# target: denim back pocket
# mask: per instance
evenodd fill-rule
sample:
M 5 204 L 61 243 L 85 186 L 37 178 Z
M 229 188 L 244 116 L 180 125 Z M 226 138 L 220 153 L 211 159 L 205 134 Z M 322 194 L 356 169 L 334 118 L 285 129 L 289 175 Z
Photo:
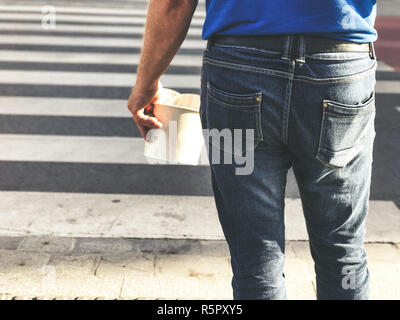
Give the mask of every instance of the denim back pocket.
M 319 145 L 316 157 L 325 165 L 332 168 L 341 168 L 347 165 L 360 151 L 371 134 L 375 135 L 374 127 L 375 109 L 375 97 L 373 94 L 365 103 L 357 105 L 349 105 L 327 100 L 323 100 L 323 114 L 320 135 Z
M 260 111 L 262 96 L 262 92 L 256 92 L 248 94 L 240 94 L 227 92 L 217 88 L 209 82 L 207 82 L 206 110 L 207 126 L 210 142 L 212 146 L 233 154 L 242 155 L 249 151 L 253 151 L 259 142 L 263 140 L 261 121 L 261 111 Z

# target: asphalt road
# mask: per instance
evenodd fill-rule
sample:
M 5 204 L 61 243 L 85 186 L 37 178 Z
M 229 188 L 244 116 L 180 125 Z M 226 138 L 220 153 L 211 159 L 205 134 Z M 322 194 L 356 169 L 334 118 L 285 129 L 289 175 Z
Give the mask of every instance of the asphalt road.
M 152 195 L 191 197 L 212 195 L 208 166 L 149 165 L 142 156 L 144 145 L 125 105 L 136 73 L 145 16 L 146 1 L 89 1 L 46 0 L 20 1 L 0 0 L 0 198 L 4 192 L 39 192 L 50 196 L 54 193 Z M 400 107 L 400 65 L 398 61 L 400 46 L 400 1 L 379 1 L 379 16 L 377 22 L 380 38 L 376 45 L 379 61 L 377 91 L 376 137 L 371 192 L 371 201 L 384 201 L 396 204 L 395 214 L 399 215 L 400 197 L 399 139 Z M 204 16 L 204 3 L 200 2 L 187 39 L 163 78 L 164 85 L 181 92 L 199 93 L 199 85 L 201 56 L 205 43 L 201 39 L 201 27 Z M 57 29 L 45 31 L 41 25 L 42 15 L 40 11 L 43 5 L 57 5 Z M 300 199 L 292 173 L 290 173 L 286 196 L 290 199 Z M 34 212 L 39 212 L 40 208 L 35 204 L 29 207 Z M 106 150 L 113 150 L 113 156 L 108 155 Z M 370 214 L 379 215 L 379 210 Z

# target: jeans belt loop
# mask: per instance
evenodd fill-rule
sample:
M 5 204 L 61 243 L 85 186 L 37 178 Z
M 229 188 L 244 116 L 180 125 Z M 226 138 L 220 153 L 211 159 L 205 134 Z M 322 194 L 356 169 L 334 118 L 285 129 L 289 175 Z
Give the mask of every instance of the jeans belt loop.
M 298 50 L 299 54 L 297 59 L 295 60 L 299 63 L 305 63 L 305 62 L 306 44 L 304 35 L 300 35 L 299 37 L 298 46 Z
M 281 59 L 288 60 L 290 59 L 290 54 L 293 40 L 293 36 L 291 35 L 289 35 L 285 37 L 283 44 L 283 50 L 282 54 Z
M 207 42 L 206 51 L 210 51 L 209 50 L 212 45 L 212 37 L 210 37 L 210 38 Z
M 369 42 L 369 50 L 370 48 L 369 53 L 371 58 L 375 60 L 376 58 L 375 50 L 373 42 Z

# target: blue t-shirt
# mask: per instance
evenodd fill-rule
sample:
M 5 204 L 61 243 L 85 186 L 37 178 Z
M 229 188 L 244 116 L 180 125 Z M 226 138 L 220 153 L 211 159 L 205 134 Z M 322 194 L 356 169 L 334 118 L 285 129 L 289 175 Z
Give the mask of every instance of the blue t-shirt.
M 206 0 L 206 7 L 207 13 L 203 28 L 202 39 L 208 39 L 212 34 L 229 35 L 266 35 L 289 34 L 310 34 L 352 41 L 360 43 L 371 42 L 377 40 L 377 33 L 374 27 L 376 12 L 376 0 Z

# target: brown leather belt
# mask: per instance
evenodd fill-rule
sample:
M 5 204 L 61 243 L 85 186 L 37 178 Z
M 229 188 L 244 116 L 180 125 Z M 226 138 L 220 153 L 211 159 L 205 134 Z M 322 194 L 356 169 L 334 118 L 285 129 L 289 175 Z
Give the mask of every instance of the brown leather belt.
M 374 47 L 372 43 L 364 43 L 360 44 L 353 42 L 325 37 L 311 36 L 304 35 L 305 49 L 305 54 L 321 53 L 344 52 L 369 52 L 372 57 L 375 57 Z M 224 45 L 241 46 L 248 46 L 278 52 L 282 52 L 284 47 L 285 41 L 288 37 L 284 35 L 280 36 L 229 36 L 215 35 L 209 40 L 213 43 Z M 292 35 L 295 42 L 299 39 L 300 35 Z

